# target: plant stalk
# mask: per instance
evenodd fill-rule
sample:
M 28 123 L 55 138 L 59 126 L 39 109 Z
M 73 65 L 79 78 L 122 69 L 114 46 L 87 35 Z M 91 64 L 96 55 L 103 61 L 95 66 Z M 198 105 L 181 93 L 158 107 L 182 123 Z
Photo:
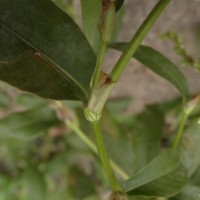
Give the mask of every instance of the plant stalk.
M 175 150 L 178 145 L 182 135 L 184 127 L 185 127 L 185 124 L 188 118 L 189 114 L 190 113 L 186 112 L 186 111 L 184 108 L 183 114 L 181 118 L 181 120 L 177 131 L 175 140 L 173 144 L 173 147 Z
M 62 119 L 66 127 L 73 131 L 84 143 L 96 154 L 98 154 L 98 151 L 96 145 L 91 140 L 78 126 L 76 122 L 74 122 L 66 117 L 67 116 L 62 116 Z M 111 166 L 113 167 L 114 171 L 118 174 L 121 179 L 126 180 L 129 178 L 129 175 L 120 168 L 114 161 L 110 159 Z M 56 106 L 59 111 L 60 109 L 60 113 L 66 113 L 65 111 L 66 109 L 63 104 L 59 101 L 54 101 Z
M 175 149 L 178 145 L 180 141 L 183 131 L 184 128 L 187 120 L 189 116 L 199 103 L 200 101 L 200 95 L 197 95 L 194 99 L 187 104 L 183 109 L 183 114 L 181 119 L 180 122 L 176 136 L 175 140 L 172 147 Z
M 77 127 L 77 125 L 72 122 L 70 122 L 70 121 L 66 119 L 64 122 L 65 122 L 66 126 L 76 133 L 79 138 L 96 154 L 98 154 L 98 151 L 95 144 L 89 139 L 91 138 L 88 138 L 84 132 Z M 121 169 L 114 161 L 110 159 L 111 166 L 112 166 L 114 170 L 119 176 L 121 178 L 124 180 L 127 180 L 129 178 L 128 174 Z
M 100 159 L 106 174 L 108 178 L 113 190 L 117 192 L 118 191 L 122 191 L 121 187 L 117 180 L 110 163 L 110 161 L 107 153 L 105 147 L 103 140 L 102 134 L 101 130 L 100 121 L 94 121 L 96 122 L 91 122 L 91 123 L 95 136 L 97 148 Z
M 138 48 L 141 43 L 148 33 L 157 20 L 158 18 L 166 7 L 170 2 L 172 0 L 160 0 L 153 9 L 142 24 L 136 33 L 133 37 L 128 46 L 128 47 L 121 56 L 114 67 L 110 75 L 112 81 L 116 82 L 120 77 L 125 68 L 129 61 L 132 57 Z
M 105 55 L 107 48 L 107 42 L 102 41 L 100 45 L 100 49 L 97 57 L 97 62 L 95 68 L 95 70 L 93 76 L 92 90 L 96 90 L 94 89 L 98 88 L 99 82 L 100 80 L 101 70 L 103 63 Z
M 170 2 L 172 0 L 160 0 L 153 9 L 147 17 L 136 33 L 133 37 L 129 44 L 127 49 L 124 52 L 119 59 L 108 77 L 109 81 L 105 81 L 103 84 L 98 87 L 97 83 L 99 82 L 100 78 L 98 77 L 93 77 L 93 78 L 95 82 L 95 87 L 92 88 L 92 92 L 87 106 L 85 110 L 86 118 L 90 121 L 96 121 L 100 119 L 101 118 L 101 114 L 105 104 L 111 93 L 116 83 L 120 77 L 125 67 L 137 49 L 156 21 L 166 7 Z M 99 75 L 100 67 L 101 67 L 99 64 L 98 72 L 98 76 L 101 76 Z
M 109 42 L 112 35 L 112 32 L 114 27 L 115 19 L 115 6 L 116 0 L 108 0 L 108 1 L 105 6 L 102 0 L 102 10 L 100 18 L 99 26 L 99 30 L 101 35 L 101 41 L 100 48 L 99 52 L 97 56 L 97 62 L 95 68 L 95 70 L 93 76 L 92 88 L 92 92 L 98 88 L 99 86 L 101 71 L 103 63 L 107 48 Z

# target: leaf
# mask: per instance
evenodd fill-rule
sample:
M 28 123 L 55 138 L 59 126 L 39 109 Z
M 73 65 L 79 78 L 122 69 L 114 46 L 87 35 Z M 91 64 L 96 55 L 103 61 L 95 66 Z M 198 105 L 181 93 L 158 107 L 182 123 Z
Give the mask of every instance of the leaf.
M 179 144 L 178 152 L 180 156 L 181 161 L 187 170 L 190 177 L 195 171 L 196 171 L 200 164 L 200 141 L 200 125 L 198 121 L 198 120 L 194 122 L 190 124 L 190 125 L 185 131 L 185 133 L 180 145 Z
M 84 32 L 88 40 L 95 50 L 97 48 L 100 37 L 98 28 L 98 24 L 101 12 L 102 5 L 102 1 L 100 0 L 81 0 L 82 17 L 83 27 Z
M 45 99 L 43 99 L 37 96 L 33 96 L 32 94 L 24 93 L 20 94 L 19 94 L 16 99 L 16 102 L 18 106 L 21 106 L 29 109 L 37 107 L 45 104 L 46 100 L 45 102 Z
M 55 3 L 58 7 L 69 15 L 71 14 L 68 12 L 70 6 L 71 8 L 72 4 L 71 6 L 72 0 L 50 0 Z
M 8 94 L 5 93 L 5 91 L 0 91 L 0 108 L 9 108 L 11 104 L 11 99 L 8 95 Z
M 46 183 L 43 174 L 41 174 L 37 168 L 30 166 L 27 169 L 27 170 L 24 175 L 25 183 L 27 184 L 25 184 L 27 191 L 27 199 L 32 200 L 45 200 L 46 198 Z
M 119 117 L 120 118 L 119 114 L 120 115 L 123 114 L 124 111 L 126 111 L 132 100 L 132 98 L 127 96 L 128 97 L 121 97 L 117 98 L 109 99 L 106 106 L 110 113 L 112 115 L 117 118 Z
M 187 181 L 187 173 L 185 169 L 179 161 L 177 157 L 171 149 L 167 150 L 168 151 L 163 152 L 155 158 L 150 162 L 143 168 L 133 177 L 123 183 L 123 187 L 126 192 L 130 195 L 148 196 L 163 197 L 168 197 L 172 196 L 176 194 L 183 188 Z
M 199 186 L 200 184 L 200 165 L 199 165 L 194 174 L 191 176 L 190 181 L 192 184 Z
M 163 131 L 164 123 L 164 117 L 162 112 L 158 108 L 154 107 L 148 107 L 141 113 L 136 116 L 127 116 L 121 121 L 115 116 L 121 115 L 120 111 L 127 106 L 128 102 L 130 102 L 130 99 L 120 99 L 117 101 L 112 101 L 108 102 L 107 108 L 104 113 L 102 117 L 103 130 L 105 131 L 104 138 L 105 143 L 110 156 L 119 166 L 131 176 L 137 172 L 156 156 L 160 153 L 160 147 L 161 139 Z M 126 156 L 123 155 L 126 154 Z
M 16 113 L 12 114 L 5 118 L 1 119 L 0 120 L 0 139 L 14 139 L 27 140 L 31 140 L 38 137 L 39 136 L 43 133 L 47 131 L 50 127 L 53 127 L 60 124 L 60 122 L 57 118 L 54 111 L 43 105 L 33 109 L 24 112 Z
M 188 88 L 187 81 L 185 77 L 182 72 L 178 69 L 174 63 L 173 63 L 167 58 L 159 52 L 150 47 L 144 46 L 141 45 L 138 49 L 133 56 L 136 59 L 158 75 L 164 78 L 173 84 L 181 93 L 184 99 L 185 99 L 188 93 Z M 128 46 L 128 43 L 114 43 L 110 45 L 110 47 L 121 51 L 125 51 Z
M 143 167 L 156 156 L 160 153 L 160 149 L 161 139 L 163 134 L 164 122 L 164 117 L 162 112 L 155 106 L 149 106 L 141 113 L 136 116 L 135 119 L 132 119 L 132 128 L 131 128 L 133 136 L 132 143 L 133 143 L 134 161 L 134 172 L 136 172 Z
M 74 197 L 74 199 L 83 199 L 90 195 L 97 193 L 95 191 L 94 184 L 92 182 L 91 178 L 89 177 L 80 169 L 78 167 L 72 166 L 71 171 L 70 169 L 69 180 L 69 189 L 71 193 Z
M 123 121 L 122 124 L 118 123 L 114 117 L 111 115 L 114 113 L 111 113 L 106 110 L 105 110 L 104 114 L 102 117 L 102 127 L 105 132 L 103 135 L 106 146 L 106 148 L 111 158 L 126 172 L 131 175 L 135 174 L 134 173 L 134 168 L 129 166 L 133 166 L 135 165 L 134 160 L 132 136 L 123 126 Z
M 116 12 L 121 8 L 124 2 L 124 0 L 116 0 Z
M 0 79 L 13 85 L 23 90 L 34 93 L 45 98 L 56 99 L 66 99 L 87 101 L 86 100 L 88 96 L 90 80 L 92 75 L 96 59 L 92 49 L 80 30 L 68 15 L 55 6 L 54 3 L 48 0 L 22 0 L 16 1 L 12 0 L 8 1 L 2 0 L 4 1 L 0 1 L 0 47 L 4 50 L 0 52 Z
M 200 187 L 198 187 L 194 185 L 189 184 L 185 186 L 181 192 L 177 195 L 169 199 L 172 200 L 199 200 L 200 191 Z

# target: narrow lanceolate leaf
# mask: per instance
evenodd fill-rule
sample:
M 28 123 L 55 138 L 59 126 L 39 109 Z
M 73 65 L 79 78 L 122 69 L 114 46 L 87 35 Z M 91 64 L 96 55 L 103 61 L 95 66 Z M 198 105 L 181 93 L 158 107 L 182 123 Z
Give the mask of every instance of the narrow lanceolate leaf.
M 47 131 L 50 128 L 60 124 L 60 121 L 58 120 L 54 111 L 47 107 L 43 105 L 33 109 L 23 112 L 12 114 L 6 117 L 7 118 L 0 119 L 0 140 L 7 139 L 18 139 L 28 141 L 36 138 Z
M 31 92 L 46 98 L 57 99 L 76 99 L 86 101 L 89 90 L 89 86 L 96 58 L 89 44 L 80 30 L 67 14 L 63 12 L 58 8 L 50 0 L 18 0 L 17 2 L 14 0 L 2 0 L 0 3 L 0 45 L 1 49 L 0 54 L 0 79 L 13 85 L 23 90 Z
M 180 191 L 183 188 L 187 181 L 187 174 L 185 169 L 182 165 L 177 158 L 177 157 L 173 152 L 172 150 L 167 150 L 159 155 L 138 172 L 135 176 L 124 182 L 123 186 L 125 191 L 130 195 L 152 196 L 155 197 L 169 197 L 174 195 Z
M 148 68 L 160 76 L 164 78 L 173 84 L 181 93 L 183 97 L 184 98 L 185 98 L 188 92 L 188 88 L 187 81 L 185 77 L 182 72 L 178 69 L 174 63 L 173 63 L 167 58 L 159 52 L 155 50 L 152 48 L 145 46 L 140 46 L 136 52 L 133 56 L 136 59 L 143 64 Z M 128 46 L 128 43 L 115 43 L 110 45 L 110 47 L 121 51 L 125 51 Z
M 100 17 L 102 5 L 102 0 L 81 0 L 82 19 L 84 32 L 88 40 L 93 47 L 94 49 L 98 44 L 98 42 L 100 38 L 98 27 L 98 25 Z

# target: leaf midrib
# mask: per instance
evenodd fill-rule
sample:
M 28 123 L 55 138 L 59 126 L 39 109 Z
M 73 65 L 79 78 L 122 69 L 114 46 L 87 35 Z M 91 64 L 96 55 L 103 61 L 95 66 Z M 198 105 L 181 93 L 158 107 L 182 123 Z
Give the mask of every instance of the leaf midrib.
M 158 176 L 156 176 L 150 179 L 143 181 L 142 183 L 136 184 L 133 186 L 126 189 L 127 193 L 128 192 L 132 190 L 148 184 L 162 178 L 167 175 L 171 173 L 179 168 L 179 165 L 174 165 L 173 167 L 169 168 L 166 172 L 161 174 Z M 135 180 L 130 180 L 129 184 L 130 183 Z
M 47 55 L 41 50 L 22 36 L 10 28 L 6 25 L 1 22 L 0 21 L 0 25 L 7 30 L 13 34 L 19 39 L 23 42 L 28 46 L 29 46 L 33 49 L 42 54 L 43 57 L 49 62 L 49 66 L 58 72 L 64 79 L 68 81 L 70 80 L 82 91 L 86 98 L 88 98 L 88 93 L 82 85 L 72 76 L 66 71 L 64 70 L 58 65 Z

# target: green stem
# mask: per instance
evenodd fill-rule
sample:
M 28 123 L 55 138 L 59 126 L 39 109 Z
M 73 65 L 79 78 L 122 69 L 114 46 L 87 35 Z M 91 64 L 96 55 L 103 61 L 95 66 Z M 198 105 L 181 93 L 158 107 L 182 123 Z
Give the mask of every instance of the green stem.
M 96 146 L 86 135 L 80 128 L 78 128 L 77 124 L 74 123 L 66 119 L 65 118 L 64 122 L 66 126 L 76 133 L 79 138 L 96 154 L 98 154 L 98 152 Z M 111 166 L 112 166 L 115 171 L 123 180 L 127 180 L 129 178 L 128 174 L 121 169 L 115 162 L 110 159 Z
M 118 182 L 111 166 L 109 158 L 104 145 L 101 129 L 100 122 L 98 121 L 94 122 L 91 122 L 92 127 L 95 135 L 96 143 L 98 151 L 99 156 L 106 174 L 109 180 L 113 190 L 116 191 L 120 191 L 122 190 L 121 187 Z
M 183 115 L 182 115 L 178 129 L 175 140 L 173 144 L 173 148 L 175 149 L 178 145 L 182 135 L 183 131 L 184 128 L 187 120 L 189 116 L 196 107 L 198 105 L 199 105 L 200 100 L 200 96 L 198 94 L 194 99 L 189 102 L 183 109 Z
M 99 86 L 100 81 L 101 77 L 101 71 L 104 59 L 108 44 L 112 35 L 113 27 L 114 29 L 115 15 L 115 1 L 117 0 L 109 0 L 107 3 L 106 7 L 103 6 L 103 0 L 102 3 L 102 12 L 100 16 L 99 28 L 101 36 L 101 42 L 99 52 L 97 56 L 97 62 L 95 68 L 95 70 L 93 75 L 92 90 L 92 94 L 90 95 L 93 95 L 93 91 L 95 91 Z
M 188 110 L 184 109 L 183 114 L 181 118 L 181 119 L 177 132 L 176 137 L 173 144 L 173 148 L 175 149 L 178 145 L 182 135 L 184 127 L 185 127 L 185 124 L 187 120 L 190 113 L 186 111 Z
M 101 75 L 101 69 L 103 64 L 104 58 L 107 48 L 107 42 L 102 41 L 100 45 L 100 49 L 97 57 L 97 61 L 95 69 L 93 76 L 93 80 L 92 89 L 93 90 L 97 89 L 98 87 Z
M 68 128 L 69 128 L 76 133 L 79 138 L 96 154 L 98 154 L 98 150 L 97 150 L 96 146 L 84 132 L 78 127 L 77 123 L 72 121 L 72 120 L 67 118 L 67 116 L 65 116 L 66 110 L 66 109 L 63 104 L 59 101 L 54 101 L 55 105 L 60 116 L 62 116 L 63 121 L 67 129 Z M 124 180 L 127 180 L 129 178 L 128 174 L 121 169 L 115 162 L 110 159 L 111 164 L 116 173 Z
M 122 54 L 112 71 L 110 76 L 111 76 L 112 81 L 117 81 L 120 77 L 125 67 L 128 63 L 131 58 L 136 51 L 143 40 L 150 30 L 157 20 L 158 18 L 166 7 L 170 2 L 172 0 L 160 0 L 153 9 L 147 17 L 134 36 L 130 42 L 128 47 L 126 51 Z

